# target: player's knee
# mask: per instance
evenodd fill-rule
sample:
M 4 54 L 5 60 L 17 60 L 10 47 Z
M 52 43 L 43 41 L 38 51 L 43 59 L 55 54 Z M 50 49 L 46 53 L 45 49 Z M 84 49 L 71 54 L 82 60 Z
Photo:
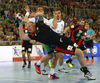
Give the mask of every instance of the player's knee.
M 30 53 L 27 53 L 27 56 L 30 56 Z
M 82 51 L 85 53 L 87 53 L 87 50 Z
M 54 54 L 53 59 L 58 60 L 59 56 L 58 56 Z
M 22 55 L 25 55 L 25 52 L 22 52 Z

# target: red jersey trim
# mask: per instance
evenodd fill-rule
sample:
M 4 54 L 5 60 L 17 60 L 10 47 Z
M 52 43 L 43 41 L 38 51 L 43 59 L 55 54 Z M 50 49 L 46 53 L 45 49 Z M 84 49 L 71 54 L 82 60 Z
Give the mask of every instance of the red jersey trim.
M 59 48 L 60 47 L 56 46 L 55 50 L 58 51 L 68 54 L 74 55 L 75 52 L 73 51 L 71 51 Z
M 37 30 L 31 34 L 32 38 L 37 32 Z M 29 33 L 28 36 L 30 35 Z

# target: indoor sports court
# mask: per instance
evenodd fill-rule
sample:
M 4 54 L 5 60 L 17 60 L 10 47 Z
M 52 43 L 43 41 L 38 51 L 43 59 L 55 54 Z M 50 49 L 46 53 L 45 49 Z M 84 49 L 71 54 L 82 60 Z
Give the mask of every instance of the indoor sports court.
M 100 83 L 100 0 L 0 0 L 0 83 Z M 56 59 L 54 64 L 53 65 L 54 67 L 56 64 L 56 68 L 52 67 L 50 71 L 49 65 L 50 67 L 49 63 L 47 63 L 46 70 L 47 73 L 51 75 L 47 75 L 37 74 L 41 72 L 40 69 L 42 70 L 45 69 L 41 60 L 42 57 L 47 54 L 54 52 L 55 55 L 57 51 L 63 52 L 69 54 L 64 54 L 64 57 L 59 57 L 63 60 L 64 59 L 63 64 L 59 68 L 60 60 L 55 64 L 57 59 Z M 74 51 L 78 57 L 78 61 L 77 59 L 73 60 L 69 59 Z M 61 70 L 68 70 L 68 73 L 64 73 L 58 72 L 58 68 L 61 72 Z M 74 64 L 75 65 L 71 68 L 67 66 L 69 62 L 73 65 Z M 76 51 L 75 46 L 76 46 L 78 45 L 81 50 Z M 83 54 L 84 49 L 88 55 L 86 57 L 86 54 L 83 55 Z M 39 24 L 39 28 L 35 26 L 40 22 L 44 22 Z M 41 27 L 42 24 L 48 26 L 48 30 L 47 27 Z M 51 60 L 52 53 L 49 59 Z M 47 57 L 44 59 L 46 60 L 49 58 Z M 70 61 L 67 63 L 66 59 Z M 47 47 L 42 44 L 48 45 Z M 84 62 L 84 57 L 82 56 L 85 56 L 85 60 Z M 55 50 L 55 47 L 59 47 L 57 48 Z M 34 66 L 35 62 L 37 64 Z M 81 72 L 82 70 L 84 73 Z M 61 50 L 56 50 L 59 49 Z M 65 63 L 66 60 L 66 65 Z M 87 80 L 90 79 L 92 80 Z M 81 71 L 80 70 L 81 67 Z
M 32 61 L 32 65 L 31 68 L 22 68 L 22 64 L 24 63 L 20 62 L 0 62 L 0 83 L 63 83 L 61 82 L 66 83 L 99 83 L 100 81 L 100 69 L 99 71 L 100 63 L 100 57 L 95 57 L 94 60 L 94 65 L 91 65 L 91 62 L 89 62 L 87 63 L 88 67 L 92 73 L 96 78 L 96 80 L 88 80 L 84 78 L 84 74 L 83 73 L 79 71 L 80 66 L 76 58 L 73 62 L 76 65 L 72 68 L 68 68 L 65 64 L 64 67 L 70 72 L 68 73 L 60 73 L 56 70 L 58 69 L 57 67 L 59 66 L 57 66 L 55 71 L 57 71 L 56 72 L 60 78 L 61 79 L 54 79 L 56 80 L 50 79 L 49 79 L 47 75 L 40 75 L 35 72 L 34 63 L 37 61 Z M 49 73 L 50 70 L 48 66 L 47 67 L 47 72 Z

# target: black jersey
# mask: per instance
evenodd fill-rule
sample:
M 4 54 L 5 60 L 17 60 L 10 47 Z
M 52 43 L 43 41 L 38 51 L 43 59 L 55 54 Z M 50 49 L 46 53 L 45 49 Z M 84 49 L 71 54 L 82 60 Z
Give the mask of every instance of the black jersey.
M 35 33 L 29 34 L 28 35 L 30 38 L 42 43 L 49 45 L 55 45 L 56 46 L 55 50 L 58 51 L 69 54 L 72 54 L 73 55 L 75 51 L 77 45 L 75 44 L 77 43 L 75 43 L 68 38 L 64 36 L 62 36 L 53 31 L 50 27 L 44 24 L 42 24 L 38 22 L 36 25 L 36 29 L 38 29 L 34 32 Z
M 72 31 L 71 36 L 70 37 L 73 42 L 76 42 L 79 47 L 81 45 L 83 40 L 82 40 L 81 36 L 83 36 L 83 35 L 85 31 L 85 30 L 78 25 L 75 26 L 73 25 L 69 27 Z
M 30 38 L 45 44 L 50 45 L 57 45 L 59 40 L 61 36 L 56 33 L 51 29 L 50 30 L 50 26 L 49 28 L 48 26 L 44 24 L 43 26 L 39 27 L 38 26 L 36 23 L 36 28 L 37 30 L 33 33 L 28 35 Z

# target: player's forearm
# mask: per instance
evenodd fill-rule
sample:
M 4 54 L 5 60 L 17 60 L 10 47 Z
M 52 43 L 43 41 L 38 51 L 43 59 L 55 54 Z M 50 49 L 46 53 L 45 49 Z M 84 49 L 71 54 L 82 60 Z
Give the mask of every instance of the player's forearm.
M 54 20 L 52 28 L 55 29 L 57 28 L 57 19 L 58 18 L 54 17 Z
M 23 23 L 20 23 L 19 28 L 19 35 L 21 40 L 22 40 L 25 34 L 24 35 L 23 27 Z
M 29 12 L 28 11 L 25 15 L 24 20 L 23 18 L 23 22 L 28 22 L 29 21 L 28 16 L 29 16 Z
M 21 40 L 31 40 L 27 35 L 26 36 L 23 30 L 23 23 L 20 23 L 19 28 L 19 35 Z
M 96 33 L 92 35 L 94 36 L 92 37 L 94 37 L 98 34 Z
M 93 32 L 90 36 L 90 38 L 95 37 L 96 36 L 96 32 L 94 35 Z
M 69 28 L 69 27 L 70 26 L 66 27 L 63 33 L 67 35 Z

